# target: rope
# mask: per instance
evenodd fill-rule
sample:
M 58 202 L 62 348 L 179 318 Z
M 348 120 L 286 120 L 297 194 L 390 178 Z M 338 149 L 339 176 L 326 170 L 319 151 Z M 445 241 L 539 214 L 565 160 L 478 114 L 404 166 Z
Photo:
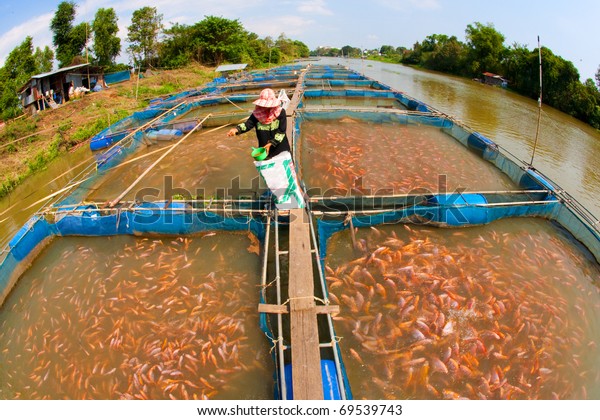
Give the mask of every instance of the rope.
M 295 300 L 297 300 L 311 298 L 326 305 L 328 305 L 329 300 L 325 300 L 313 295 L 314 296 L 302 296 L 292 297 L 288 298 L 285 302 L 282 303 L 282 307 L 283 306 L 287 305 L 290 301 Z
M 351 237 L 353 248 L 356 250 L 358 248 L 357 244 L 355 231 L 352 219 L 353 219 L 353 214 L 352 212 L 348 212 L 344 221 L 344 225 L 345 225 L 349 224 L 350 228 Z
M 279 342 L 281 342 L 283 345 L 283 337 L 276 339 L 271 338 L 266 334 L 265 334 L 271 341 L 273 344 L 274 345 L 270 348 L 269 353 L 273 353 L 274 349 L 275 351 Z
M 264 291 L 269 287 L 281 279 L 280 278 L 279 276 L 276 276 L 274 280 L 269 283 L 264 285 L 265 286 L 261 286 L 262 291 Z

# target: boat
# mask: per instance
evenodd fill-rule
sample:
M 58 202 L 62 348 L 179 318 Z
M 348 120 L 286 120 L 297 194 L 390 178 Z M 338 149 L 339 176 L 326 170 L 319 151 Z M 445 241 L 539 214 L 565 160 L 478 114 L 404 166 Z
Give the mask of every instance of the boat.
M 161 99 L 160 106 L 144 119 L 154 131 L 187 127 L 176 135 L 178 144 L 193 135 L 198 148 L 205 137 L 248 116 L 258 87 L 288 88 L 294 83 L 288 131 L 296 166 L 306 198 L 306 209 L 280 210 L 259 185 L 227 195 L 215 188 L 213 193 L 186 197 L 180 194 L 141 200 L 129 195 L 141 176 L 150 172 L 161 159 L 170 159 L 171 146 L 146 153 L 142 146 L 149 131 L 135 129 L 104 143 L 112 148 L 99 155 L 97 166 L 77 176 L 61 194 L 56 194 L 19 230 L 7 246 L 0 268 L 0 304 L 5 301 L 22 276 L 53 240 L 75 237 L 150 237 L 145 246 L 153 247 L 151 238 L 176 238 L 170 246 L 183 247 L 219 232 L 247 233 L 258 241 L 260 253 L 253 240 L 248 249 L 260 254 L 260 265 L 252 275 L 257 279 L 258 329 L 267 337 L 273 372 L 272 399 L 308 398 L 341 400 L 366 397 L 349 368 L 373 353 L 390 357 L 395 367 L 412 375 L 452 375 L 451 355 L 426 356 L 406 360 L 401 348 L 385 348 L 368 330 L 381 328 L 383 316 L 369 313 L 364 295 L 372 294 L 372 300 L 391 299 L 387 304 L 401 317 L 397 327 L 385 326 L 408 340 L 407 346 L 426 346 L 441 337 L 452 337 L 460 326 L 457 320 L 430 322 L 424 318 L 407 318 L 417 305 L 414 297 L 395 295 L 400 281 L 428 282 L 433 277 L 439 287 L 443 275 L 417 270 L 417 266 L 431 267 L 441 249 L 431 240 L 433 228 L 462 240 L 465 231 L 507 220 L 541 220 L 559 226 L 571 243 L 582 249 L 593 271 L 600 265 L 600 233 L 598 220 L 561 187 L 525 162 L 519 161 L 491 140 L 425 103 L 342 66 L 322 66 L 309 63 L 253 72 L 230 87 L 221 81 L 198 95 L 183 94 Z M 384 176 L 369 178 L 370 173 L 359 166 L 373 154 L 368 145 L 409 140 L 427 153 L 446 143 L 453 156 L 444 149 L 435 156 L 423 152 L 423 161 L 397 154 L 397 145 L 377 169 L 382 174 L 400 174 L 389 189 Z M 445 164 L 473 168 L 467 188 L 440 181 L 439 172 L 431 171 L 433 181 L 420 175 L 425 162 L 435 169 Z M 296 296 L 291 287 L 298 279 L 291 273 L 292 259 L 300 256 L 314 288 L 307 296 Z M 373 398 L 402 398 L 401 387 L 390 387 L 395 370 L 366 382 L 379 392 Z M 301 340 L 294 336 L 291 318 L 303 310 L 313 311 L 308 323 L 318 334 Z M 422 387 L 429 398 L 459 398 L 459 392 L 437 390 L 435 385 L 406 378 L 406 389 Z M 307 215 L 305 251 L 299 251 L 290 239 L 299 213 Z M 379 282 L 384 258 L 392 259 L 391 252 L 414 260 L 414 265 L 404 264 Z M 177 388 L 177 398 L 193 398 L 197 388 L 218 399 L 214 384 L 193 383 Z M 453 312 L 474 308 L 451 287 L 441 294 Z M 308 366 L 295 362 L 292 353 L 310 342 L 319 362 Z M 235 359 L 239 347 L 225 343 L 209 355 L 222 362 Z M 499 378 L 481 397 L 510 398 L 506 382 Z M 334 246 L 345 249 L 356 262 L 340 263 L 338 273 L 330 261 Z M 124 178 L 132 171 L 137 178 L 125 189 L 119 185 L 117 198 L 107 182 Z M 130 381 L 128 392 L 103 398 L 143 398 L 143 388 Z M 347 334 L 362 338 L 361 347 L 349 350 L 338 331 L 345 328 Z M 208 156 L 189 151 L 206 169 L 201 176 L 217 166 Z M 377 137 L 364 142 L 341 143 L 357 132 L 366 137 L 375 128 Z M 501 245 L 503 235 L 494 231 L 496 245 L 476 237 L 472 240 L 483 248 Z M 415 159 L 414 172 L 402 172 L 396 159 Z M 217 168 L 232 178 L 242 169 L 241 163 Z M 502 332 L 486 331 L 478 342 L 500 340 Z M 202 302 L 212 291 L 208 288 L 191 311 L 196 314 L 207 309 Z M 403 239 L 382 231 L 389 226 L 398 227 L 408 235 Z M 362 291 L 345 294 L 338 292 L 350 280 Z M 190 171 L 194 163 L 180 164 L 181 154 L 170 162 Z M 119 349 L 121 337 L 111 335 L 110 348 Z M 490 308 L 498 314 L 506 313 L 501 300 Z M 495 183 L 478 184 L 484 170 Z M 196 348 L 188 360 L 210 356 Z M 224 153 L 232 154 L 232 141 L 223 140 Z M 550 376 L 550 368 L 538 367 L 538 377 Z M 386 238 L 386 244 L 373 249 L 376 238 Z M 158 374 L 151 369 L 143 374 L 148 380 Z M 134 169 L 128 164 L 133 161 L 144 162 Z M 210 327 L 208 323 L 194 327 L 201 331 Z M 448 254 L 444 256 L 446 262 L 459 258 Z M 188 309 L 177 308 L 187 319 Z M 336 159 L 344 157 L 344 165 L 336 164 Z M 466 160 L 451 162 L 454 155 Z M 209 151 L 219 148 L 211 141 Z M 165 346 L 151 351 L 161 354 Z

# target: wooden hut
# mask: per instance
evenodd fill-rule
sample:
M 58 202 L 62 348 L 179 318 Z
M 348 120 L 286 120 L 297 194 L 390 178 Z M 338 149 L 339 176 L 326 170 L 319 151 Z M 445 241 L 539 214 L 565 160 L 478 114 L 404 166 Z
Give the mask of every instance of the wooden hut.
M 483 82 L 490 85 L 506 87 L 506 86 L 508 82 L 503 76 L 495 74 L 488 72 L 484 72 L 483 75 L 484 77 Z
M 28 82 L 24 84 L 18 92 L 24 111 L 31 114 L 49 107 L 54 107 L 71 99 L 70 94 L 70 89 L 72 85 L 74 90 L 80 87 L 80 90 L 92 90 L 96 84 L 105 85 L 101 68 L 97 67 L 92 67 L 87 63 L 61 68 L 57 70 L 32 76 Z

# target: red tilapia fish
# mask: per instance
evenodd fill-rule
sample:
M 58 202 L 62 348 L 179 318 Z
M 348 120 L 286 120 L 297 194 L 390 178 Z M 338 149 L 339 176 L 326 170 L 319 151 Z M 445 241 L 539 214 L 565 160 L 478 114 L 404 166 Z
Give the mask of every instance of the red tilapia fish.
M 401 225 L 356 230 L 357 250 L 352 250 L 349 231 L 339 233 L 329 241 L 326 270 L 330 301 L 341 306 L 341 313 L 335 319 L 336 334 L 343 338 L 341 346 L 353 393 L 356 398 L 375 399 L 600 399 L 600 368 L 597 344 L 600 339 L 600 295 L 597 282 L 600 277 L 600 269 L 596 263 L 586 259 L 575 245 L 564 238 L 548 222 L 536 220 L 512 220 L 497 222 L 489 226 L 465 229 L 440 229 Z
M 256 254 L 257 240 L 252 234 L 210 232 L 187 238 L 58 238 L 36 261 L 34 265 L 20 280 L 0 311 L 0 364 L 1 368 L 0 399 L 141 399 L 272 398 L 272 369 L 267 343 L 259 329 L 257 312 L 259 259 Z
M 317 120 L 303 122 L 300 130 L 301 136 L 299 141 L 302 172 L 307 186 L 310 190 L 320 190 L 320 196 L 332 189 L 349 191 L 356 190 L 366 194 L 396 194 L 420 191 L 439 192 L 464 188 L 481 191 L 512 189 L 517 188 L 510 179 L 491 164 L 477 156 L 438 128 L 387 123 L 377 124 L 346 118 L 339 121 Z

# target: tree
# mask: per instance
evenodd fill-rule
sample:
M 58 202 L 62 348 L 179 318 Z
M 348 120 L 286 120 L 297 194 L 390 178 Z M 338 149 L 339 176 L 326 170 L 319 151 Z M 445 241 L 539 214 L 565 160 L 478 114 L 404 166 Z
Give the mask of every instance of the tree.
M 518 92 L 536 100 L 539 95 L 539 68 L 538 55 L 531 51 L 524 45 L 515 44 L 508 48 L 506 57 L 503 63 L 503 74 L 510 82 L 511 87 Z
M 163 16 L 157 12 L 156 7 L 143 7 L 133 12 L 131 24 L 128 28 L 128 41 L 130 44 L 128 50 L 137 64 L 142 64 L 147 65 L 152 63 L 157 56 L 159 47 L 158 36 L 163 28 L 162 21 Z
M 600 88 L 600 66 L 599 66 L 597 71 L 595 75 L 596 85 L 599 90 Z
M 422 48 L 422 52 L 432 52 L 440 48 L 449 41 L 448 35 L 432 34 L 427 37 L 421 44 Z
M 118 18 L 113 8 L 106 9 L 101 7 L 96 13 L 95 18 L 92 24 L 92 28 L 94 35 L 94 45 L 93 47 L 97 62 L 100 66 L 108 66 L 114 63 L 115 59 L 119 54 L 121 50 L 121 39 L 116 35 L 119 29 L 117 23 Z
M 573 63 L 553 54 L 551 50 L 542 46 L 542 70 L 545 102 L 552 106 L 556 107 L 568 113 L 574 114 L 569 110 L 573 108 L 572 99 L 572 95 L 577 95 L 575 86 L 581 84 L 579 74 Z M 538 49 L 534 50 L 537 58 Z M 536 85 L 539 90 L 539 81 Z
M 474 25 L 468 24 L 466 31 L 467 45 L 469 49 L 468 59 L 471 64 L 471 76 L 478 76 L 482 72 L 500 72 L 501 67 L 501 63 L 504 57 L 506 49 L 504 45 L 505 36 L 497 31 L 492 24 L 484 25 L 476 21 Z
M 362 56 L 362 52 L 360 48 L 353 47 L 348 45 L 347 45 L 343 47 L 342 47 L 340 53 L 345 57 L 357 57 L 357 58 Z
M 6 59 L 5 64 L 0 70 L 0 119 L 7 119 L 12 118 L 20 114 L 21 112 L 19 99 L 17 95 L 17 90 L 37 71 L 33 51 L 32 39 L 29 35 L 22 43 L 11 51 Z
M 442 38 L 438 39 L 433 46 L 433 50 L 425 63 L 426 67 L 435 70 L 459 75 L 463 73 L 466 59 L 466 53 L 464 44 L 460 42 L 457 38 L 453 36 L 449 38 L 445 36 Z
M 33 37 L 27 36 L 24 41 L 10 52 L 5 62 L 3 69 L 7 78 L 14 79 L 24 82 L 26 82 L 29 77 L 36 72 L 36 65 L 33 53 Z
M 44 73 L 49 72 L 53 69 L 54 52 L 47 46 L 45 46 L 44 49 L 37 47 L 33 55 L 36 69 L 36 73 Z
M 239 20 L 230 20 L 222 17 L 210 16 L 206 16 L 203 20 L 195 25 L 195 29 L 198 36 L 198 45 L 203 51 L 202 57 L 204 62 L 218 65 L 226 60 L 236 62 L 240 60 L 247 47 L 248 39 L 247 34 Z
M 193 27 L 183 24 L 175 23 L 172 27 L 164 31 L 164 39 L 160 46 L 159 50 L 160 66 L 165 67 L 173 68 L 186 65 L 190 63 L 192 59 L 201 60 L 200 51 L 197 47 L 195 32 Z
M 286 33 L 281 33 L 277 40 L 276 41 L 276 45 L 283 54 L 289 57 L 294 57 L 295 55 L 295 48 L 294 43 L 284 34 Z
M 294 46 L 294 50 L 296 54 L 296 57 L 301 57 L 305 58 L 310 56 L 310 50 L 308 46 L 302 42 L 297 40 L 293 41 Z
M 402 59 L 402 63 L 407 64 L 420 64 L 422 56 L 422 48 L 421 43 L 417 42 L 413 45 L 413 50 L 406 50 Z
M 75 57 L 82 54 L 83 49 L 87 43 L 89 36 L 86 22 L 73 27 L 73 22 L 75 18 L 77 5 L 69 1 L 64 1 L 59 4 L 51 23 L 50 28 L 53 33 L 53 44 L 56 48 L 56 57 L 59 62 L 59 67 L 70 65 Z
M 382 45 L 379 51 L 380 54 L 382 55 L 386 55 L 393 54 L 395 51 L 394 47 L 390 45 Z

